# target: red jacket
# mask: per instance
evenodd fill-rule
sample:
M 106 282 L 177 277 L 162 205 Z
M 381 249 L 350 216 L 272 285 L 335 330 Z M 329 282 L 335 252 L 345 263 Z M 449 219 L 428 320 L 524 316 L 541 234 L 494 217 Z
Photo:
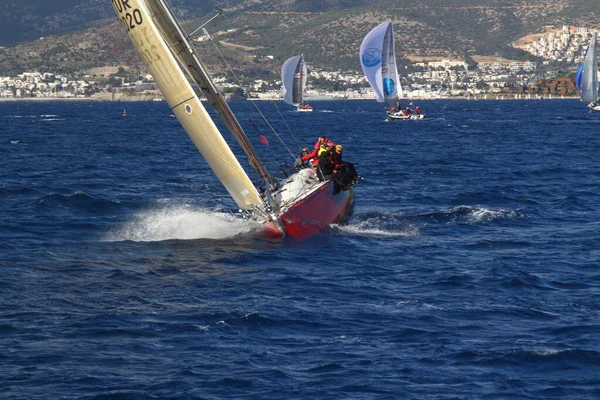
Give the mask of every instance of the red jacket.
M 316 157 L 317 155 L 318 149 L 316 149 L 310 153 L 307 154 L 301 157 L 301 161 L 306 161 L 311 160 L 311 159 Z

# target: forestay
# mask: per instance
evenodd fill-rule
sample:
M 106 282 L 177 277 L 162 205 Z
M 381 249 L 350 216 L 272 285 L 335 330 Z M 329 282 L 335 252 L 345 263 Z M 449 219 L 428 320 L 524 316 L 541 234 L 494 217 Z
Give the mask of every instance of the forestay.
M 113 6 L 123 22 L 135 47 L 145 63 L 173 112 L 211 168 L 241 209 L 247 210 L 265 205 L 256 188 L 245 172 L 197 96 L 178 64 L 167 44 L 163 39 L 154 19 L 152 10 L 156 10 L 158 2 L 154 0 L 112 0 Z

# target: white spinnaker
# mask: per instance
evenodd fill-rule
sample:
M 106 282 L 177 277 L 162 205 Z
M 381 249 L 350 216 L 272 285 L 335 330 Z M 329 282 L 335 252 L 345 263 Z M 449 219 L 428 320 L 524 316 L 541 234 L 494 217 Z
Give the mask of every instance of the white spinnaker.
M 136 49 L 142 58 L 175 115 L 206 161 L 241 209 L 250 209 L 264 204 L 256 188 L 236 158 L 191 86 L 161 35 L 147 4 L 150 0 L 111 0 L 116 12 L 123 22 Z
M 587 50 L 583 64 L 583 68 L 581 72 L 581 97 L 582 101 L 590 102 L 594 102 L 598 100 L 598 80 L 597 61 L 597 57 L 596 34 L 594 33 Z
M 307 79 L 307 68 L 302 55 L 299 56 L 293 56 L 287 59 L 282 66 L 281 74 L 283 90 L 283 100 L 288 104 L 297 106 L 303 102 L 303 94 Z

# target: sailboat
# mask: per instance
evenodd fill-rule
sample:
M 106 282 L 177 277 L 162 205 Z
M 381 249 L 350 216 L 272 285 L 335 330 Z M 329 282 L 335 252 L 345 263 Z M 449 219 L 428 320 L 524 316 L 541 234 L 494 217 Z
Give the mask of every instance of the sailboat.
M 329 224 L 341 221 L 351 213 L 354 203 L 353 185 L 359 181 L 353 166 L 349 172 L 339 170 L 334 179 L 319 180 L 313 168 L 297 168 L 286 178 L 278 180 L 268 171 L 241 125 L 206 70 L 190 40 L 191 36 L 185 32 L 164 0 L 111 0 L 118 17 L 124 24 L 129 36 L 174 114 L 207 163 L 238 206 L 242 217 L 257 223 L 268 233 L 279 236 L 305 237 L 325 229 Z M 188 80 L 187 76 L 194 82 L 243 150 L 261 182 L 256 186 L 240 163 L 200 100 L 199 96 Z
M 314 109 L 308 104 L 304 104 L 304 96 L 307 80 L 307 67 L 303 57 L 303 55 L 289 57 L 282 65 L 281 74 L 283 90 L 283 98 L 286 103 L 297 107 L 297 111 L 304 112 L 310 112 Z
M 402 89 L 396 64 L 395 52 L 394 33 L 392 22 L 385 22 L 372 29 L 365 37 L 362 42 L 360 48 L 360 56 L 361 66 L 366 79 L 375 92 L 377 102 L 384 103 L 388 119 L 397 120 L 423 119 L 425 115 L 409 107 L 404 110 L 400 109 L 402 104 L 398 101 L 402 93 Z
M 600 111 L 600 104 L 598 104 L 599 90 L 598 79 L 596 33 L 595 32 L 584 54 L 584 60 L 578 67 L 576 74 L 576 84 L 577 88 L 581 94 L 581 101 L 589 102 L 588 109 L 592 112 Z

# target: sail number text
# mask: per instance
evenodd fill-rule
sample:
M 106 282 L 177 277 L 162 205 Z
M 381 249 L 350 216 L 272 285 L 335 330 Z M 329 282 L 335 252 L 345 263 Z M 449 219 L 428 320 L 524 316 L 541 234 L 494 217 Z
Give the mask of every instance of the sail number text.
M 129 3 L 130 0 L 111 0 L 114 8 L 118 13 L 121 17 L 123 23 L 128 31 L 130 31 L 139 25 L 143 24 L 143 19 L 142 14 L 140 10 L 132 7 Z
M 130 4 L 131 0 L 111 0 L 113 6 L 117 12 L 136 47 L 146 63 L 146 64 L 150 65 L 157 61 L 161 60 L 157 47 L 149 37 L 149 27 L 146 25 L 142 26 L 144 21 L 144 17 L 140 9 L 134 7 Z M 139 26 L 141 30 L 132 31 Z

